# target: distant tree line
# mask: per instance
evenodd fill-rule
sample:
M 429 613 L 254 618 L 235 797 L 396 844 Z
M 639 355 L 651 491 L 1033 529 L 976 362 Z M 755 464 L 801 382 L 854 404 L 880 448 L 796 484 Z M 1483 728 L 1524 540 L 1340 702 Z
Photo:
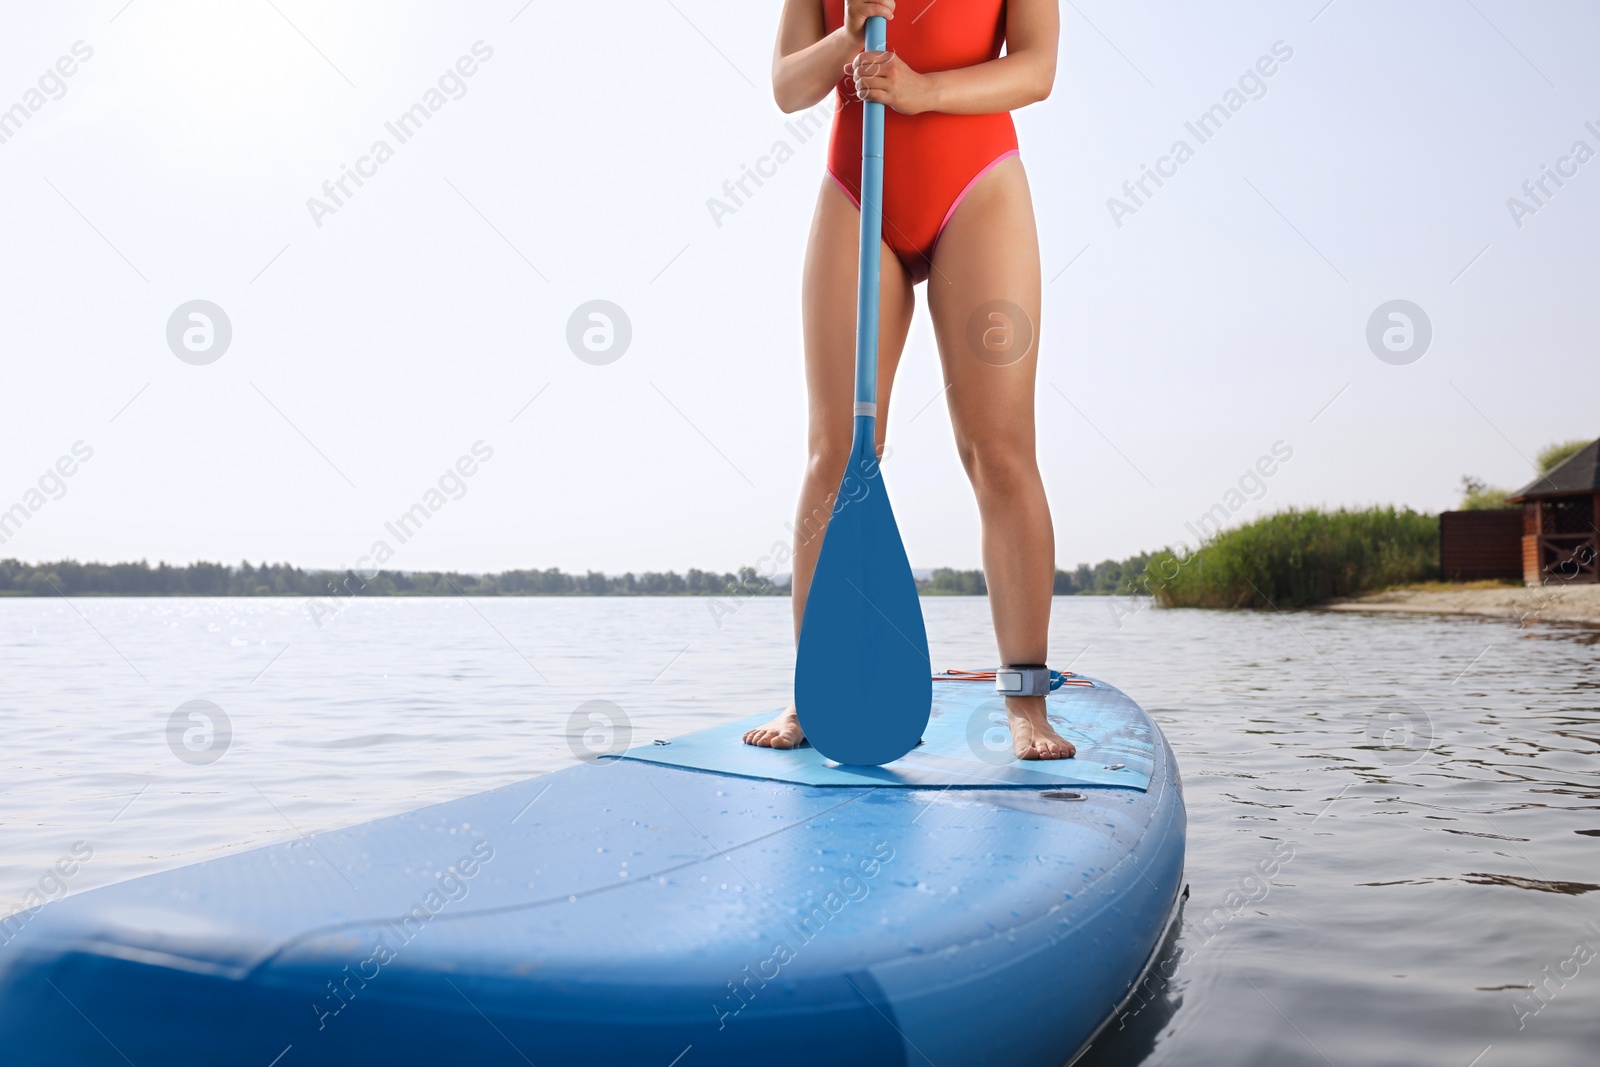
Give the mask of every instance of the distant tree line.
M 445 596 L 462 594 L 477 596 L 661 596 L 790 595 L 789 578 L 775 581 L 750 566 L 725 574 L 690 568 L 684 575 L 673 571 L 609 575 L 593 571 L 572 575 L 557 568 L 516 570 L 484 575 L 455 572 L 407 572 L 380 570 L 375 574 L 299 568 L 286 563 L 237 564 L 199 562 L 183 566 L 142 561 L 110 564 L 68 560 L 35 564 L 0 559 L 0 596 L 328 596 Z M 1055 595 L 1144 593 L 1139 583 L 1151 556 L 1143 554 L 1126 560 L 1079 565 L 1074 571 L 1055 571 Z M 924 594 L 987 595 L 983 571 L 940 568 L 918 585 Z
M 1126 595 L 1145 592 L 1140 583 L 1152 555 L 1147 552 L 1124 560 L 1105 560 L 1096 565 L 1080 564 L 1073 571 L 1055 570 L 1053 589 L 1054 595 Z M 987 584 L 982 570 L 959 570 L 941 568 L 934 571 L 930 579 L 920 584 L 924 593 L 951 595 L 987 595 Z
M 742 567 L 737 574 L 689 569 L 685 575 L 670 571 L 610 576 L 596 571 L 570 575 L 558 569 L 514 570 L 485 575 L 450 572 L 405 572 L 384 570 L 358 575 L 350 571 L 305 570 L 285 563 L 252 565 L 247 561 L 233 567 L 206 561 L 178 567 L 163 562 L 153 567 L 146 562 L 109 564 L 66 561 L 32 564 L 0 559 L 0 595 L 225 596 L 325 596 L 329 595 L 406 596 L 648 595 L 788 595 L 789 588 L 759 574 L 753 567 Z

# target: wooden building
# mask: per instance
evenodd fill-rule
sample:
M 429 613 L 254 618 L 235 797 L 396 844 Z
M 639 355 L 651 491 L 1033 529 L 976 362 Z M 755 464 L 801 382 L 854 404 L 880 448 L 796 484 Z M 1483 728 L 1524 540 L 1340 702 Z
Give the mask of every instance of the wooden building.
M 1508 497 L 1506 502 L 1523 506 L 1522 564 L 1524 581 L 1529 585 L 1572 582 L 1595 583 L 1600 580 L 1600 476 L 1600 440 L 1596 440 L 1522 489 Z
M 1510 507 L 1444 512 L 1440 514 L 1440 577 L 1447 581 L 1516 580 L 1524 578 L 1521 542 L 1524 521 L 1521 508 Z

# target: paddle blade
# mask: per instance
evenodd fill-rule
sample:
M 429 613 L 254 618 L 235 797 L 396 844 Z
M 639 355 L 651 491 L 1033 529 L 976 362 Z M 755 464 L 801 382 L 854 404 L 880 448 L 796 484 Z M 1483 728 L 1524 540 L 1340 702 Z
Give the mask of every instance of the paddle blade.
M 809 591 L 798 644 L 794 695 L 799 719 L 808 740 L 827 758 L 846 765 L 882 765 L 915 748 L 930 718 L 932 686 L 926 634 L 917 591 L 875 456 L 855 451 L 843 480 Z

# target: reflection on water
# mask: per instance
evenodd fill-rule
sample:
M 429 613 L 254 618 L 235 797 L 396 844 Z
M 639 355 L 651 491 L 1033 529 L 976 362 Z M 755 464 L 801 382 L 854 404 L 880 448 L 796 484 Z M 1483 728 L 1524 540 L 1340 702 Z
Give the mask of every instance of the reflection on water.
M 1152 711 L 1179 755 L 1191 820 L 1186 917 L 1141 993 L 1081 1063 L 1106 1064 L 1594 1064 L 1600 1028 L 1600 674 L 1595 631 L 1471 618 L 1161 611 L 1087 597 L 1056 600 L 1052 663 L 1115 682 Z M 547 772 L 619 737 L 662 738 L 783 703 L 790 682 L 788 602 L 751 600 L 717 620 L 704 599 L 360 600 L 317 628 L 297 600 L 0 600 L 0 723 L 6 739 L 0 810 L 0 909 L 314 829 L 342 825 Z M 936 667 L 984 667 L 996 660 L 984 600 L 935 597 L 924 602 Z M 606 706 L 603 723 L 578 710 Z

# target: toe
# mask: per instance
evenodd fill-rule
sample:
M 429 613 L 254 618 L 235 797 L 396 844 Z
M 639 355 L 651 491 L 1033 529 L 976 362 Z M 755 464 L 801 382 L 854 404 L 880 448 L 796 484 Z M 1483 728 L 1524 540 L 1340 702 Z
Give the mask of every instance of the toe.
M 789 721 L 771 723 L 747 731 L 743 736 L 744 743 L 760 747 L 788 749 L 797 747 L 803 739 L 797 722 Z

